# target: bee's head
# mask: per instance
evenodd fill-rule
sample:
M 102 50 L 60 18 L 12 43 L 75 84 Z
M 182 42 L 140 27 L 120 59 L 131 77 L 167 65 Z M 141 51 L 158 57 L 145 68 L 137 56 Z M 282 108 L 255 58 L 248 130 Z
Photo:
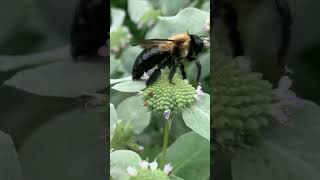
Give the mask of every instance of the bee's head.
M 190 44 L 191 43 L 190 49 L 192 52 L 192 53 L 196 55 L 200 53 L 202 50 L 205 44 L 204 43 L 204 42 L 200 36 L 194 35 L 190 35 L 191 40 Z

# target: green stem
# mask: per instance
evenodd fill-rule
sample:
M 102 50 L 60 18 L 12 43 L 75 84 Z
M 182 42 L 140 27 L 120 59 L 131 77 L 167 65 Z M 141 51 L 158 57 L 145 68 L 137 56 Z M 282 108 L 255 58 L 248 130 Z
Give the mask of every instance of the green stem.
M 169 134 L 169 120 L 165 120 L 164 138 L 163 143 L 162 154 L 162 158 L 160 164 L 160 168 L 163 169 L 164 167 L 164 165 L 166 161 L 166 154 L 168 142 Z

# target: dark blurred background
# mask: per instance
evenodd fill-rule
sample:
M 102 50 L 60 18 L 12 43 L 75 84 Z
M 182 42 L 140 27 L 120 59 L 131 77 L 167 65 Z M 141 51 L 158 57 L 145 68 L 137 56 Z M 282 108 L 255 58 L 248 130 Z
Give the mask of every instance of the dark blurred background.
M 320 2 L 316 0 L 306 0 L 302 1 L 294 0 L 287 0 L 292 14 L 291 40 L 288 51 L 285 58 L 288 68 L 293 72 L 290 76 L 293 80 L 293 89 L 297 94 L 299 96 L 305 99 L 310 100 L 319 104 L 320 102 L 320 96 L 319 92 L 320 88 L 320 73 L 318 70 L 320 64 L 319 60 L 320 36 L 320 25 L 317 20 L 320 16 Z M 276 62 L 278 50 L 282 40 L 281 30 L 281 19 L 276 6 L 275 1 L 261 0 L 246 0 L 242 1 L 233 1 L 239 12 L 239 22 L 240 28 L 244 42 L 246 54 L 249 55 L 254 62 L 256 70 L 265 73 L 265 78 L 277 83 L 279 75 Z
M 276 86 L 281 75 L 277 62 L 278 51 L 283 39 L 282 25 L 283 25 L 281 17 L 277 9 L 276 0 L 219 0 L 214 3 L 230 3 L 235 10 L 238 21 L 237 25 L 244 48 L 244 55 L 249 56 L 253 62 L 254 70 L 264 73 L 264 78 L 269 80 Z M 285 33 L 285 35 L 290 34 L 290 43 L 284 57 L 287 66 L 292 72 L 290 76 L 294 80 L 292 89 L 301 97 L 315 102 L 320 104 L 320 94 L 318 93 L 320 86 L 320 81 L 318 68 L 319 64 L 318 57 L 319 59 L 320 25 L 317 20 L 320 16 L 320 2 L 316 0 L 306 0 L 302 1 L 294 0 L 279 0 L 280 3 L 287 2 L 290 9 L 292 18 L 291 33 Z M 218 47 L 224 47 L 228 46 L 230 42 L 223 37 L 228 35 L 228 30 L 222 29 L 217 35 L 220 39 Z M 216 24 L 215 31 L 221 24 L 214 22 L 210 24 Z M 214 6 L 213 0 L 211 3 Z
M 105 179 L 107 162 L 108 150 L 106 146 L 106 107 L 89 104 L 95 98 L 84 94 L 102 92 L 106 88 L 107 62 L 107 57 L 98 56 L 98 48 L 105 46 L 108 32 L 109 9 L 105 0 L 1 0 L 0 5 L 0 117 L 0 180 L 13 179 L 39 180 L 48 179 L 75 180 L 88 179 Z M 18 161 L 14 157 L 16 152 Z

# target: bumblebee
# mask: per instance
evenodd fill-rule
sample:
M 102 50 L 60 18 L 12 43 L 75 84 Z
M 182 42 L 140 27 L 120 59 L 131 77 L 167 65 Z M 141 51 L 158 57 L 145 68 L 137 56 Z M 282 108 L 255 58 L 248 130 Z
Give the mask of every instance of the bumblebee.
M 172 79 L 178 67 L 180 68 L 182 75 L 183 79 L 187 79 L 186 74 L 184 69 L 183 60 L 186 60 L 190 62 L 195 61 L 198 69 L 197 74 L 197 81 L 199 81 L 201 73 L 201 65 L 197 57 L 197 56 L 208 43 L 208 39 L 206 38 L 195 35 L 192 35 L 188 33 L 183 33 L 171 37 L 167 39 L 148 39 L 143 41 L 140 45 L 144 50 L 138 55 L 133 66 L 132 72 L 132 76 L 133 80 L 139 80 L 145 73 L 154 68 L 155 68 L 148 79 L 147 78 L 146 85 L 148 86 L 152 84 L 160 77 L 162 69 L 168 66 L 170 70 L 169 71 L 169 81 L 173 84 Z

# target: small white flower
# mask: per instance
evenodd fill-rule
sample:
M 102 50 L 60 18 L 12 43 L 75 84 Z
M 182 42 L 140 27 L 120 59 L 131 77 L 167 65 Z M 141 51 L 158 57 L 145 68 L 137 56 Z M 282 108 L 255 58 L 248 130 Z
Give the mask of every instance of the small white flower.
M 210 18 L 207 18 L 203 27 L 203 31 L 210 31 Z
M 140 146 L 138 147 L 139 151 L 144 151 L 144 146 Z
M 116 53 L 119 52 L 120 48 L 119 50 L 119 47 L 112 47 L 111 50 L 112 53 Z
M 280 102 L 274 103 L 271 112 L 274 118 L 280 123 L 286 125 L 292 126 L 293 122 L 291 121 L 293 114 L 290 110 L 290 106 L 298 106 L 302 104 L 302 102 L 290 88 L 292 84 L 292 80 L 287 76 L 285 76 L 280 79 L 278 87 L 275 91 L 276 93 L 280 98 Z
M 149 163 L 146 161 L 144 160 L 139 163 L 139 164 L 142 169 L 148 169 Z
M 150 76 L 145 72 L 144 73 L 141 77 L 140 79 L 143 80 L 148 80 Z
M 164 167 L 163 172 L 168 175 L 170 175 L 171 171 L 172 173 L 173 167 L 170 163 L 168 165 L 167 163 Z
M 165 110 L 163 114 L 164 118 L 168 120 L 169 119 L 171 114 L 171 110 L 170 109 L 166 109 L 168 110 Z
M 138 95 L 140 96 L 143 95 L 143 91 L 138 91 L 137 94 Z
M 123 27 L 123 29 L 126 33 L 130 33 L 130 32 L 128 28 L 129 27 Z
M 152 170 L 156 170 L 158 166 L 158 164 L 155 160 L 154 162 L 150 163 L 149 164 L 150 169 Z
M 154 25 L 154 21 L 153 20 L 149 20 L 151 21 L 147 22 L 147 27 L 150 27 L 148 28 L 152 27 L 153 23 Z
M 184 79 L 183 81 L 187 84 L 189 83 L 188 79 Z
M 120 42 L 120 46 L 121 48 L 125 48 L 127 45 L 128 44 L 127 39 L 121 39 Z
M 202 90 L 202 88 L 199 84 L 196 90 L 196 92 L 195 99 L 200 100 L 200 98 L 204 96 L 205 94 Z
M 98 53 L 99 56 L 105 57 L 109 56 L 109 51 L 107 46 L 103 46 L 99 48 L 97 53 Z
M 134 167 L 129 166 L 127 169 L 128 174 L 131 176 L 137 176 L 138 172 L 137 171 Z
M 145 24 L 141 21 L 139 21 L 137 25 L 138 30 L 139 29 L 142 29 L 144 25 Z
M 285 90 L 289 89 L 292 85 L 292 80 L 287 76 L 285 76 L 281 78 L 279 82 L 279 89 L 281 90 Z

